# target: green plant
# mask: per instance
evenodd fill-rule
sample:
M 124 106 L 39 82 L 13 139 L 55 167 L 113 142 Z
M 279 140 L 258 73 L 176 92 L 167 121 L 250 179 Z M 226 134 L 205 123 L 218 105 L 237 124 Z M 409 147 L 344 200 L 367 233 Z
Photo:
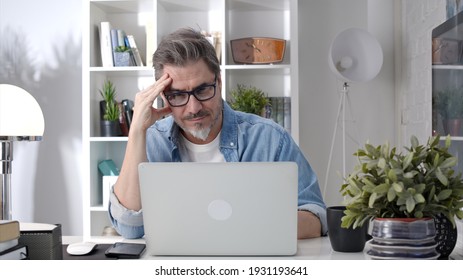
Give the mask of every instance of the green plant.
M 128 52 L 132 50 L 126 46 L 118 46 L 113 50 L 116 52 Z
M 388 143 L 375 147 L 367 142 L 364 149 L 359 149 L 354 155 L 358 157 L 359 162 L 354 169 L 353 173 L 347 176 L 341 188 L 341 194 L 347 199 L 345 215 L 342 219 L 342 226 L 346 228 L 351 227 L 355 228 L 372 218 L 378 217 L 391 218 L 396 217 L 401 218 L 408 217 L 413 218 L 434 217 L 441 213 L 450 220 L 455 227 L 455 217 L 463 219 L 463 184 L 460 173 L 456 174 L 454 168 L 458 160 L 448 152 L 451 143 L 450 136 L 447 136 L 444 147 L 439 146 L 440 137 L 437 135 L 429 138 L 426 145 L 420 145 L 416 136 L 411 136 L 411 146 L 405 148 L 405 153 L 397 153 L 395 147 L 391 149 Z
M 119 110 L 119 106 L 115 99 L 116 97 L 116 92 L 114 84 L 113 84 L 109 79 L 104 82 L 103 87 L 103 88 L 99 90 L 99 92 L 105 103 L 105 108 L 104 117 L 103 115 L 104 120 L 113 121 L 119 120 L 119 116 L 120 112 Z
M 239 84 L 238 84 L 236 89 L 232 90 L 230 93 L 232 98 L 229 103 L 231 107 L 235 110 L 256 114 L 257 115 L 262 115 L 264 107 L 270 104 L 269 99 L 265 95 L 263 91 L 255 87 L 249 87 Z
M 432 99 L 433 105 L 437 112 L 441 115 L 443 119 L 458 119 L 463 118 L 463 89 L 448 89 L 446 90 L 438 91 Z

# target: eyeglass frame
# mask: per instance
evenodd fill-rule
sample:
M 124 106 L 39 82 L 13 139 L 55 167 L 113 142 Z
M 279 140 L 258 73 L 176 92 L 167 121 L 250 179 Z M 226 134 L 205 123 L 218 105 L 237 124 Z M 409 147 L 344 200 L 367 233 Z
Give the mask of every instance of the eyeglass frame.
M 175 91 L 166 94 L 166 92 L 163 93 L 165 98 L 171 107 L 181 107 L 187 105 L 189 101 L 191 95 L 192 95 L 200 102 L 208 101 L 209 100 L 215 97 L 216 93 L 217 83 L 217 75 L 216 73 L 214 80 L 214 82 L 210 84 L 204 84 L 197 87 L 191 91 L 184 91 L 178 90 L 180 91 Z M 172 105 L 168 98 L 168 96 L 173 95 L 183 95 L 187 93 L 188 97 L 185 103 L 181 105 Z M 212 96 L 205 99 L 199 99 L 195 93 L 199 92 L 197 91 L 208 87 L 213 87 L 214 89 L 214 93 Z

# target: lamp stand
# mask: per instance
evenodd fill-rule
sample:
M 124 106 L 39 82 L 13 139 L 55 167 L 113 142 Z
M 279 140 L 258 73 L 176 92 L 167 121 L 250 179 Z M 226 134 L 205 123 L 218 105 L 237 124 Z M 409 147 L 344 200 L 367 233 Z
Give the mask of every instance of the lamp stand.
M 342 173 L 343 179 L 346 177 L 346 127 L 345 120 L 346 102 L 349 102 L 350 107 L 350 103 L 348 98 L 349 86 L 347 82 L 344 82 L 343 87 L 341 98 L 339 103 L 337 115 L 333 133 L 328 163 L 326 171 L 325 178 L 323 193 L 323 197 L 326 197 L 326 193 L 331 164 L 332 157 L 335 140 L 336 138 L 338 125 L 340 117 L 342 117 Z M 352 111 L 351 116 L 352 118 Z M 341 115 L 342 112 L 342 116 Z
M 0 203 L 2 207 L 0 215 L 0 220 L 12 220 L 11 207 L 11 171 L 13 156 L 13 141 L 0 141 L 0 174 L 1 176 L 0 187 L 1 194 L 0 199 Z

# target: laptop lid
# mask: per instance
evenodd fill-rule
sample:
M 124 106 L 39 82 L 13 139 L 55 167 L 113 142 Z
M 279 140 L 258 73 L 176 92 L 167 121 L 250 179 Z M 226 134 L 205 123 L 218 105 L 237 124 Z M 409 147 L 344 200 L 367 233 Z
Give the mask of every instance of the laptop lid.
M 294 255 L 297 250 L 297 199 L 298 173 L 297 164 L 293 162 L 249 162 L 227 163 L 189 163 L 140 163 L 139 168 L 140 186 L 147 251 L 149 255 Z

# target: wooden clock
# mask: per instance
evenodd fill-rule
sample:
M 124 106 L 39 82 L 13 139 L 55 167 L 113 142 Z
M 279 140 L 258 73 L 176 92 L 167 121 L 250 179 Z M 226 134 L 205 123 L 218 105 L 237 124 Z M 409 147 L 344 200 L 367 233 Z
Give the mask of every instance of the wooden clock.
M 234 63 L 245 64 L 266 64 L 277 63 L 282 62 L 284 55 L 285 51 L 286 41 L 282 39 L 273 38 L 267 37 L 248 37 L 246 38 L 235 39 L 230 41 L 233 59 Z

